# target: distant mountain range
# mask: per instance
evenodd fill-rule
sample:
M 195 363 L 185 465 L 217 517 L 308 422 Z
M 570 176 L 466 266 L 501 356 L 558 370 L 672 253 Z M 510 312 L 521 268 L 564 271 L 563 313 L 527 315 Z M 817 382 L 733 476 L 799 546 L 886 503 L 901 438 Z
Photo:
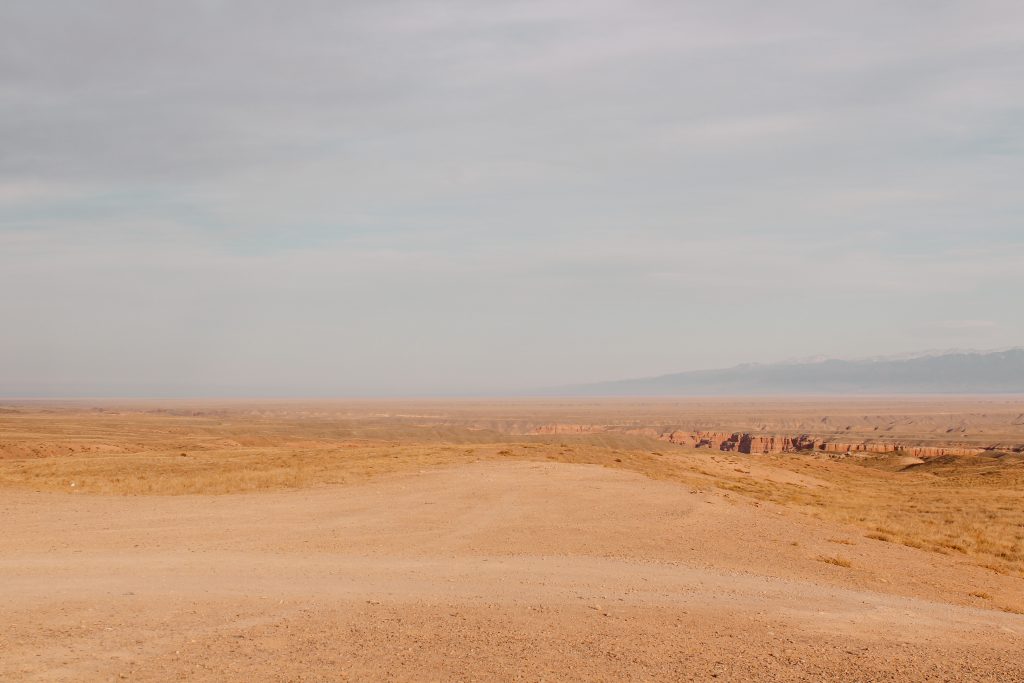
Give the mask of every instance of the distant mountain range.
M 916 356 L 849 360 L 830 359 L 763 364 L 746 364 L 720 369 L 692 371 L 651 377 L 575 385 L 552 389 L 551 394 L 598 396 L 714 395 L 829 393 L 1024 393 L 1024 347 L 1009 350 L 988 352 L 964 351 L 929 353 Z

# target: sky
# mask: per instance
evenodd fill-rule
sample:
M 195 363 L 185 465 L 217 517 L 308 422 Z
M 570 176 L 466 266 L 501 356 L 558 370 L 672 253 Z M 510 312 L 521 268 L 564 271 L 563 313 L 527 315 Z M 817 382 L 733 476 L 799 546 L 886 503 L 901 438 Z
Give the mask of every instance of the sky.
M 1024 2 L 650 1 L 426 2 L 96 1 L 7 0 L 0 5 L 0 396 L 317 396 L 490 394 L 807 356 L 860 357 L 938 348 L 999 348 L 1024 344 Z

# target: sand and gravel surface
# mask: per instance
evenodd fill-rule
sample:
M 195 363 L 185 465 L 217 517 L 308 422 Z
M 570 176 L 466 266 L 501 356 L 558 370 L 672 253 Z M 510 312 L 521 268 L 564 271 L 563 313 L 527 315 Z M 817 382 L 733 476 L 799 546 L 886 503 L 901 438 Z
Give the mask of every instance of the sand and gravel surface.
M 864 538 L 860 533 L 763 502 L 597 466 L 525 462 L 480 462 L 391 475 L 355 485 L 220 496 L 105 496 L 3 491 L 0 495 L 0 680 L 138 681 L 513 680 L 1024 681 L 1024 616 L 992 608 L 981 596 L 1020 599 L 1024 583 L 955 558 Z

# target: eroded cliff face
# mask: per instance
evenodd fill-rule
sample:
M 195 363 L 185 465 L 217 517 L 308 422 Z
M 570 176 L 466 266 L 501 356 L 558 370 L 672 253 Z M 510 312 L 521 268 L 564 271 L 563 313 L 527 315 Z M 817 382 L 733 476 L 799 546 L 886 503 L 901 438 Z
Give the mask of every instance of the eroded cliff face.
M 660 435 L 659 438 L 680 445 L 700 448 L 704 447 L 719 450 L 736 450 L 732 440 L 733 434 L 721 432 L 711 432 L 699 431 L 693 432 L 677 430 L 669 433 Z
M 788 435 L 757 432 L 736 432 L 689 430 L 657 426 L 637 426 L 567 423 L 563 422 L 516 427 L 523 433 L 539 435 L 560 435 L 627 434 L 652 438 L 686 447 L 750 454 L 763 454 L 813 452 L 836 455 L 859 454 L 895 454 L 926 459 L 944 456 L 970 456 L 993 451 L 1024 453 L 1024 443 L 998 443 L 969 445 L 948 442 L 944 445 L 925 445 L 909 440 L 882 440 L 870 437 L 860 440 L 855 436 L 817 436 L 805 433 Z
M 815 438 L 805 434 L 790 436 L 756 434 L 673 430 L 661 433 L 658 438 L 672 443 L 690 447 L 753 454 L 764 454 L 809 451 L 837 454 L 868 453 L 876 454 L 897 453 L 918 457 L 961 456 L 976 455 L 992 449 L 951 446 L 920 446 L 894 442 L 847 442 Z

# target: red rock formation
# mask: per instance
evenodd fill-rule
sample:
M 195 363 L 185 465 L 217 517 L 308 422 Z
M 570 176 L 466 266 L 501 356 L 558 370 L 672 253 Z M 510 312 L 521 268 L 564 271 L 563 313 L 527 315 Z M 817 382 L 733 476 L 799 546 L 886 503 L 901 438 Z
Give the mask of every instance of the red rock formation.
M 945 456 L 968 456 L 982 454 L 987 449 L 955 447 L 937 447 L 915 446 L 913 447 L 901 447 L 899 452 L 921 458 L 925 458 Z
M 736 450 L 740 435 L 721 432 L 709 432 L 701 431 L 693 432 L 677 430 L 666 434 L 662 434 L 660 438 L 672 443 L 697 448 L 709 448 L 717 450 Z
M 804 434 L 789 436 L 774 434 L 756 434 L 741 432 L 734 433 L 711 431 L 663 430 L 647 427 L 630 428 L 610 427 L 599 425 L 553 423 L 537 427 L 531 431 L 535 434 L 589 434 L 613 431 L 652 437 L 675 444 L 692 448 L 704 448 L 748 454 L 768 454 L 813 451 L 835 454 L 861 453 L 880 454 L 898 453 L 913 457 L 928 458 L 944 456 L 969 456 L 995 450 L 1024 452 L 1024 445 L 995 445 L 984 448 L 975 448 L 960 446 L 923 446 L 892 442 L 872 441 L 868 442 L 830 441 Z
M 913 446 L 892 442 L 862 442 L 826 441 L 803 434 L 795 436 L 675 430 L 661 433 L 657 438 L 676 444 L 694 448 L 705 448 L 749 454 L 768 454 L 788 452 L 813 451 L 838 454 L 855 453 L 870 453 L 875 454 L 900 453 L 917 457 L 964 456 L 980 454 L 987 449 L 952 446 Z

